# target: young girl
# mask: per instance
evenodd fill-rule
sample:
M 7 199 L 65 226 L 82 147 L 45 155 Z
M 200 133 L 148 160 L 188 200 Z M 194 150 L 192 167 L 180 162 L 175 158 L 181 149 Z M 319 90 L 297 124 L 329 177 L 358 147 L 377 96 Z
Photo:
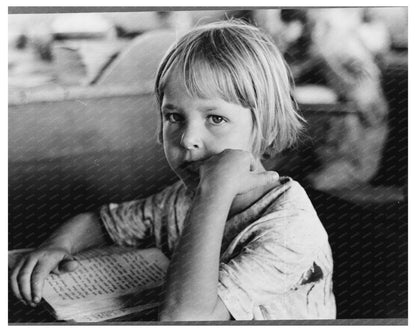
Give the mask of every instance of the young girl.
M 274 44 L 256 27 L 233 21 L 212 24 L 194 29 L 173 45 L 157 70 L 156 93 L 161 113 L 160 136 L 168 163 L 181 180 L 152 197 L 121 204 L 110 204 L 101 208 L 98 213 L 89 213 L 76 216 L 61 227 L 44 245 L 21 260 L 12 273 L 11 282 L 14 293 L 25 302 L 34 305 L 40 301 L 44 279 L 52 271 L 57 273 L 74 270 L 77 266 L 71 255 L 87 248 L 108 243 L 107 234 L 116 244 L 137 247 L 153 245 L 160 248 L 171 260 L 159 315 L 160 320 L 178 321 L 183 320 L 322 319 L 335 319 L 335 301 L 332 291 L 332 258 L 327 236 L 306 193 L 297 182 L 264 169 L 262 159 L 280 152 L 295 142 L 302 120 L 296 111 L 290 93 L 290 80 L 284 60 Z

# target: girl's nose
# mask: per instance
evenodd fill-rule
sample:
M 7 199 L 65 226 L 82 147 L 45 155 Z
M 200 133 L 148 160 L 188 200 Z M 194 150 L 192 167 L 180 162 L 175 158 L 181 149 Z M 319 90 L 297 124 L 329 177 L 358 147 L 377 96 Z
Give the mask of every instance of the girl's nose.
M 188 124 L 184 130 L 181 137 L 181 146 L 188 150 L 193 150 L 200 149 L 202 146 L 201 132 L 201 128 L 193 124 Z

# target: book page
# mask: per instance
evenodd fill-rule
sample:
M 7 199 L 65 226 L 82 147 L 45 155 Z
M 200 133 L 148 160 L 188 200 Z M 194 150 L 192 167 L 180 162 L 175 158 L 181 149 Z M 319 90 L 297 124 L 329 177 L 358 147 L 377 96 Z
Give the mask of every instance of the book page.
M 82 301 L 72 305 L 63 308 L 54 314 L 61 320 L 73 320 L 78 321 L 78 317 L 89 317 L 88 320 L 96 319 L 94 317 L 102 316 L 104 321 L 105 320 L 117 317 L 116 312 L 122 313 L 131 308 L 136 308 L 130 312 L 139 313 L 149 308 L 157 308 L 160 303 L 160 298 L 162 287 L 163 286 L 152 288 L 136 292 L 114 297 L 106 298 L 104 300 L 96 301 Z M 112 316 L 107 318 L 106 313 L 110 314 L 110 311 Z
M 81 311 L 79 306 L 75 311 L 65 312 L 66 316 L 61 316 L 63 320 L 70 320 L 80 322 L 85 322 L 104 321 L 120 317 L 122 316 L 134 314 L 137 319 L 142 315 L 142 313 L 148 309 L 155 309 L 159 306 L 162 287 L 148 289 L 140 292 L 124 295 L 120 297 L 106 299 L 103 301 L 82 303 L 82 306 L 87 308 Z M 101 302 L 105 302 L 105 307 L 99 307 Z
M 154 303 L 149 303 L 149 304 L 132 307 L 117 309 L 104 310 L 104 311 L 87 315 L 83 315 L 75 316 L 69 320 L 76 322 L 98 322 L 105 321 L 116 318 L 139 312 L 149 309 L 151 309 L 155 307 Z
M 143 250 L 131 250 L 126 252 L 106 255 L 81 260 L 78 269 L 73 272 L 63 274 L 58 276 L 52 274 L 45 280 L 44 297 L 56 310 L 60 307 L 64 307 L 82 301 L 97 301 L 101 299 L 112 297 L 135 292 L 149 288 L 157 287 L 163 283 L 168 265 L 168 260 L 159 249 L 147 249 Z

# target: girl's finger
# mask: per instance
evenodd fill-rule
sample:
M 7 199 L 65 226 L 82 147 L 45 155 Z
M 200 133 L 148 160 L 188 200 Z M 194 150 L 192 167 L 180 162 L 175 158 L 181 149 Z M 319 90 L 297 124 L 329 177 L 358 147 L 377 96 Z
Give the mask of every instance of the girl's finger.
M 38 261 L 37 265 L 34 267 L 31 279 L 32 295 L 31 300 L 35 303 L 39 303 L 42 297 L 42 291 L 44 286 L 44 282 L 47 277 L 52 270 L 58 265 L 59 259 L 48 257 Z
M 254 189 L 258 187 L 264 187 L 265 191 L 269 190 L 275 187 L 278 182 L 280 177 L 278 173 L 274 171 L 268 171 L 259 173 L 255 174 L 252 174 L 249 181 L 248 180 L 246 184 L 247 186 L 246 191 L 249 191 Z
M 24 302 L 22 295 L 21 295 L 18 283 L 17 277 L 22 267 L 25 263 L 26 259 L 25 258 L 21 258 L 15 266 L 11 274 L 10 279 L 11 288 L 14 294 L 19 300 Z
M 35 258 L 28 258 L 25 263 L 21 269 L 17 278 L 20 291 L 21 296 L 22 295 L 23 299 L 29 303 L 32 301 L 31 290 L 31 279 L 33 270 L 36 265 L 39 259 Z

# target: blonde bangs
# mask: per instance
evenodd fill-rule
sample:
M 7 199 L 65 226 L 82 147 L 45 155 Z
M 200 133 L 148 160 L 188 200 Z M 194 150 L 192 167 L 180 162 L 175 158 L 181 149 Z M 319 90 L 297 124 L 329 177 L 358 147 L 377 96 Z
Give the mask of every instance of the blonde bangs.
M 200 98 L 218 98 L 231 103 L 240 104 L 243 106 L 247 107 L 245 99 L 242 95 L 242 92 L 237 90 L 236 84 L 229 72 L 229 68 L 225 67 L 221 68 L 217 63 L 213 63 L 206 59 L 192 59 L 195 60 L 185 64 L 183 70 L 183 74 L 185 78 L 185 85 L 188 93 L 192 96 Z
M 158 79 L 157 88 L 159 97 L 163 97 L 163 92 L 170 76 L 176 74 L 181 74 L 184 79 L 184 84 L 189 95 L 194 97 L 203 98 L 219 98 L 229 102 L 241 105 L 248 108 L 254 107 L 256 101 L 255 90 L 248 91 L 246 87 L 252 87 L 252 81 L 249 75 L 241 75 L 245 72 L 248 73 L 247 68 L 236 68 L 236 64 L 243 63 L 240 59 L 233 59 L 234 55 L 225 49 L 212 51 L 208 45 L 203 45 L 203 41 L 196 40 L 186 46 L 177 45 L 176 48 L 169 56 L 170 61 L 166 61 L 163 71 Z

